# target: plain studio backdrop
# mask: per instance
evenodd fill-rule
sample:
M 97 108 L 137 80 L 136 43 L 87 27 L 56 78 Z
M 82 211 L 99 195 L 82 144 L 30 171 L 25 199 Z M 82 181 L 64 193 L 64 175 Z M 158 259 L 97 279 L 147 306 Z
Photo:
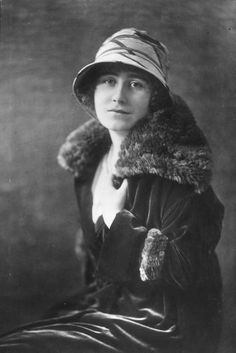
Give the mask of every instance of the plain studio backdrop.
M 221 266 L 224 286 L 224 322 L 220 353 L 230 353 L 235 351 L 236 302 L 235 261 L 236 242 L 235 231 L 235 135 L 236 97 L 236 0 L 230 0 L 81 0 L 1 0 L 0 98 L 0 255 L 0 331 L 4 332 L 19 325 L 39 318 L 53 305 L 81 289 L 80 265 L 74 254 L 74 239 L 78 224 L 76 204 L 73 189 L 73 178 L 58 166 L 56 160 L 57 151 L 67 134 L 87 119 L 71 92 L 72 81 L 78 69 L 92 59 L 99 45 L 107 36 L 124 27 L 135 27 L 146 30 L 154 37 L 164 42 L 170 50 L 170 86 L 172 90 L 184 97 L 210 142 L 214 156 L 214 174 L 213 185 L 226 210 L 222 238 L 217 249 Z

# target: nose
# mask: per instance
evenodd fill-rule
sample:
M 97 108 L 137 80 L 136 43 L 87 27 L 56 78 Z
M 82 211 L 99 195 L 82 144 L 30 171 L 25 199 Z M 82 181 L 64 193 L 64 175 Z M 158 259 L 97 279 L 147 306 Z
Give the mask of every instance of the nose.
M 118 82 L 114 88 L 112 99 L 114 101 L 112 102 L 125 103 L 126 99 L 126 91 L 125 84 L 122 82 Z

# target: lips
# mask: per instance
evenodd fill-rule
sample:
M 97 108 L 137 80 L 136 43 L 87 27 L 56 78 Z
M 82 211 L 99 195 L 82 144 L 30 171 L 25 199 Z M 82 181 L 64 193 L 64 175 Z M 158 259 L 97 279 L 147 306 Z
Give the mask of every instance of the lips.
M 130 114 L 130 113 L 121 109 L 112 109 L 108 110 L 108 112 L 112 112 L 120 114 Z

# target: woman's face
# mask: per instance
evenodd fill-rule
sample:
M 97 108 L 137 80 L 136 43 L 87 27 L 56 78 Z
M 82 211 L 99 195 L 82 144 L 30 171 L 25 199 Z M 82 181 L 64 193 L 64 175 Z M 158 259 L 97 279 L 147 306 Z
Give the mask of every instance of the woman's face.
M 136 123 L 138 121 L 144 117 L 149 113 L 149 106 L 152 90 L 151 85 L 146 75 L 139 71 L 128 67 L 127 69 L 114 67 L 106 73 L 100 75 L 96 83 L 94 98 L 94 104 L 97 117 L 103 126 L 110 130 L 120 132 L 128 132 Z

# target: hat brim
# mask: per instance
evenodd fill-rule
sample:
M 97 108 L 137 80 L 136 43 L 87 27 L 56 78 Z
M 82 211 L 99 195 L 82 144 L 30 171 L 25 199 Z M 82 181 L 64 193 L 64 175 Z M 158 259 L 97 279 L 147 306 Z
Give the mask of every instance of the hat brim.
M 150 74 L 160 81 L 165 88 L 168 88 L 167 84 L 164 78 L 163 79 L 163 75 L 157 66 L 156 67 L 152 66 L 147 67 L 146 62 L 146 61 L 139 58 L 139 61 L 136 61 L 128 57 L 124 57 L 124 56 L 118 53 L 117 53 L 110 55 L 100 57 L 102 58 L 97 58 L 95 62 L 93 62 L 83 67 L 78 73 L 73 83 L 73 87 L 74 91 L 80 91 L 82 87 L 82 81 L 84 84 L 84 79 L 85 77 L 92 69 L 103 66 L 108 63 L 120 63 L 135 67 L 144 71 Z

